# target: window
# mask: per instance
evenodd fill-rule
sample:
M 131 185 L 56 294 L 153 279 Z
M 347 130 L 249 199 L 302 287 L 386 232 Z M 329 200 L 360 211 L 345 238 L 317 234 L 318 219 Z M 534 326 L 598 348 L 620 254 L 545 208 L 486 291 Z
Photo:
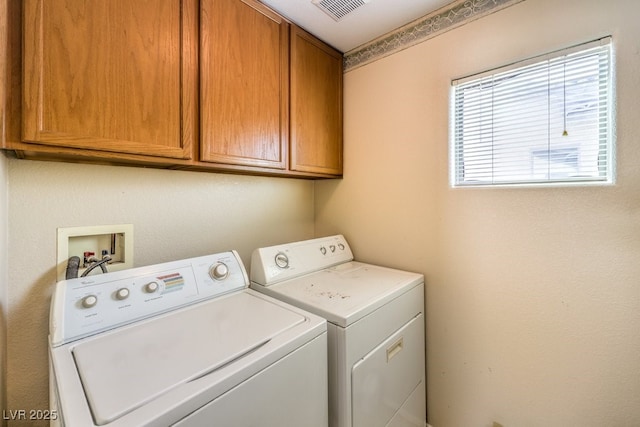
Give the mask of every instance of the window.
M 452 82 L 451 175 L 452 186 L 468 186 L 557 183 L 613 183 L 613 98 L 611 37 L 599 40 Z

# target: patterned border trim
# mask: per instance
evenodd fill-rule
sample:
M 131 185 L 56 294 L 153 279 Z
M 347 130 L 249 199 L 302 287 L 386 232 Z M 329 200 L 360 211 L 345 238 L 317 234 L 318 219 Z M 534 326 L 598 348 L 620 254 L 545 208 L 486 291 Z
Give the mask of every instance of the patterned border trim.
M 432 13 L 356 49 L 346 53 L 344 59 L 344 71 L 347 72 L 427 40 L 462 25 L 525 0 L 459 0 Z

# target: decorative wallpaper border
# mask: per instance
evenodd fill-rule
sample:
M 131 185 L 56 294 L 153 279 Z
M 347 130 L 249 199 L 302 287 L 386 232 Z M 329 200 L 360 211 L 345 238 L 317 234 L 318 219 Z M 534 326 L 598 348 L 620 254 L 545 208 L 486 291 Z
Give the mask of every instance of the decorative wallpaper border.
M 525 0 L 458 0 L 436 11 L 360 47 L 346 53 L 344 57 L 344 71 L 347 72 L 374 61 L 427 40 L 447 31 Z

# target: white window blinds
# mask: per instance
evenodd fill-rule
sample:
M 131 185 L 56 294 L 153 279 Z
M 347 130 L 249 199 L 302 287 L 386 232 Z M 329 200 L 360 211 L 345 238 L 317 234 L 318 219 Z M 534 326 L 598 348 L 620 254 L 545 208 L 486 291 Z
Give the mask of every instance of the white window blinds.
M 589 182 L 611 183 L 613 179 L 612 69 L 611 37 L 596 41 L 452 82 L 451 174 L 453 186 Z

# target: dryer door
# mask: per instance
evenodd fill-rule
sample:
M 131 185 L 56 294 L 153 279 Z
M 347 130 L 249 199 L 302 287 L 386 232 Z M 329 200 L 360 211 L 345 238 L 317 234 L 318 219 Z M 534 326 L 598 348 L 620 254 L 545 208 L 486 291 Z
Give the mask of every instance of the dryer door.
M 424 387 L 425 356 L 423 315 L 421 313 L 406 324 L 369 353 L 360 361 L 353 366 L 352 373 L 352 407 L 353 427 L 369 427 L 386 426 L 393 417 L 417 387 Z M 419 405 L 422 409 L 418 408 L 415 414 L 408 414 L 408 418 L 415 421 L 415 425 L 422 427 L 425 421 L 424 405 Z

